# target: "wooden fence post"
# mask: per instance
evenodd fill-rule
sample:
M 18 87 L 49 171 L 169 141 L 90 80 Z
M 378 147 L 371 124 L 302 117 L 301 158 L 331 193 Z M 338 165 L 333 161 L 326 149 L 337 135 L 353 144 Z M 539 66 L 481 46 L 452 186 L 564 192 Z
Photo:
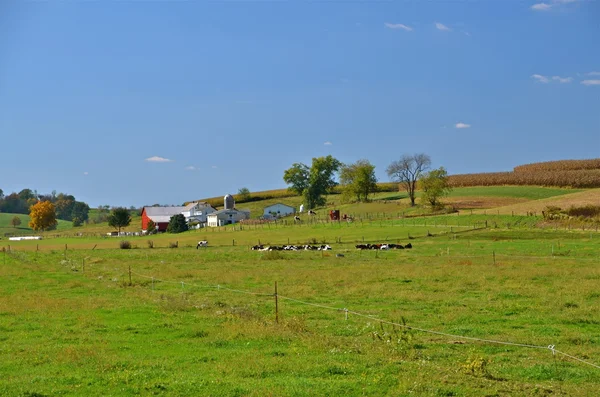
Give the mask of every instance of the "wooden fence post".
M 275 309 L 276 323 L 278 323 L 278 298 L 277 285 L 277 281 L 275 281 L 275 291 L 274 295 L 275 301 Z
M 129 263 L 128 267 L 129 279 L 129 284 L 131 287 L 132 283 L 132 279 L 131 266 Z

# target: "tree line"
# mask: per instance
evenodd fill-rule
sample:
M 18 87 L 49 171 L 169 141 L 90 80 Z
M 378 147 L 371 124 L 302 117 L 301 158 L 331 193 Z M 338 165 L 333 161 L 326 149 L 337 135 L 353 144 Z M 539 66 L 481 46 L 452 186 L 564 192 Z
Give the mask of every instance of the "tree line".
M 33 206 L 39 202 L 46 202 L 50 203 L 54 206 L 55 216 L 58 219 L 72 221 L 74 226 L 80 226 L 89 219 L 89 213 L 90 207 L 85 202 L 77 201 L 73 195 L 62 193 L 53 192 L 49 194 L 39 194 L 37 191 L 26 188 L 17 193 L 17 191 L 5 196 L 4 192 L 0 188 L 0 212 L 6 213 L 29 214 Z
M 344 164 L 330 155 L 323 157 L 313 158 L 310 166 L 302 163 L 295 163 L 288 169 L 284 171 L 283 180 L 289 185 L 288 189 L 299 195 L 303 196 L 307 210 L 326 205 L 325 195 L 332 193 L 334 187 L 340 185 L 344 201 L 365 202 L 369 200 L 369 195 L 377 191 L 377 179 L 375 175 L 375 166 L 366 159 L 362 159 L 350 164 Z M 421 153 L 411 155 L 405 154 L 398 160 L 393 161 L 387 168 L 386 172 L 389 178 L 407 191 L 411 206 L 415 206 L 417 186 L 421 188 L 423 201 L 434 207 L 440 206 L 439 199 L 449 193 L 451 189 L 448 180 L 448 174 L 444 167 L 431 170 L 431 160 L 428 155 Z M 334 179 L 337 174 L 339 182 Z

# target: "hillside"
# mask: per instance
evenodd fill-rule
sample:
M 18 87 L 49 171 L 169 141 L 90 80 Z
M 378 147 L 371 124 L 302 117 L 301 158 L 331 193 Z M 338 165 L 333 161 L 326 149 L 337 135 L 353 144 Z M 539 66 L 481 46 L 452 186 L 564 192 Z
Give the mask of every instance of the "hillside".
M 502 206 L 493 209 L 500 214 L 504 214 L 533 212 L 539 214 L 548 206 L 556 206 L 565 209 L 572 207 L 577 207 L 589 205 L 600 206 L 600 189 L 593 189 L 584 191 L 545 198 L 528 202 Z

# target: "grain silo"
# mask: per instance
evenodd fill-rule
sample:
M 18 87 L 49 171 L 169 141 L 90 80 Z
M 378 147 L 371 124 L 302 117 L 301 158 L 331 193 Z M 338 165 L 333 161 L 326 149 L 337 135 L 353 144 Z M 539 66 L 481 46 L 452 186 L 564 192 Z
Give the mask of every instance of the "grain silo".
M 227 194 L 224 198 L 224 209 L 229 210 L 230 210 L 234 209 L 235 205 L 235 201 L 233 196 L 231 194 Z

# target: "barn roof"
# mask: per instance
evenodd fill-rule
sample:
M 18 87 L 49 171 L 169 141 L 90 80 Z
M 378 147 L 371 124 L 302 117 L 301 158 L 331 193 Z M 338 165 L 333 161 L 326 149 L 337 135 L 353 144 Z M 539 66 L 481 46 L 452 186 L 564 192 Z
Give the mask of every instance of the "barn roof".
M 160 216 L 169 216 L 169 217 L 174 215 L 179 214 L 184 211 L 186 207 L 180 206 L 174 206 L 170 207 L 144 207 L 144 211 L 145 211 L 147 216 L 151 217 Z
M 295 207 L 285 204 L 281 203 L 276 203 L 265 207 L 265 209 L 268 208 L 279 205 L 287 207 L 293 209 L 295 209 Z

